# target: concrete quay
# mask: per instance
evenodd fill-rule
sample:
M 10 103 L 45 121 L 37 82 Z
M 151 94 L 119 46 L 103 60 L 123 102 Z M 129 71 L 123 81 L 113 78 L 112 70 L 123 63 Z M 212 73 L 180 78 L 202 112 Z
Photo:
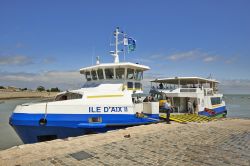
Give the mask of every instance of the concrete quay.
M 171 166 L 176 165 L 185 165 L 189 166 L 196 165 L 225 165 L 250 166 L 250 120 L 242 119 L 225 119 L 203 123 L 195 123 L 181 124 L 177 123 L 167 124 L 163 123 L 131 127 L 126 129 L 113 131 L 101 134 L 88 135 L 62 140 L 57 140 L 46 142 L 17 146 L 6 150 L 0 151 L 0 165 L 36 166 L 49 165 L 47 166 L 60 165 L 86 165 L 90 166 L 103 165 L 132 165 L 167 165 Z

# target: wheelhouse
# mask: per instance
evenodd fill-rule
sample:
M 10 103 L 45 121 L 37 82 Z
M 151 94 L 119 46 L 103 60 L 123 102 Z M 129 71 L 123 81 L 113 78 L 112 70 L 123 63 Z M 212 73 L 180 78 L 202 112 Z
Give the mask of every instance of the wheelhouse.
M 123 84 L 123 89 L 136 91 L 140 91 L 142 90 L 142 86 L 141 82 L 143 78 L 143 72 L 150 69 L 148 66 L 125 62 L 121 62 L 119 63 L 110 63 L 100 64 L 93 66 L 85 68 L 80 69 L 80 73 L 85 75 L 86 81 L 87 81 L 85 85 L 84 84 L 84 88 L 88 87 L 97 86 L 100 84 L 106 84 L 104 83 L 115 84 Z

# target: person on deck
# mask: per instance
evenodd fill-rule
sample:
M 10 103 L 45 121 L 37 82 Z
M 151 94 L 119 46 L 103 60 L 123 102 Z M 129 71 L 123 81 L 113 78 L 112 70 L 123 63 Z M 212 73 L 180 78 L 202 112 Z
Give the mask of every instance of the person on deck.
M 194 113 L 194 109 L 193 104 L 190 99 L 190 97 L 187 102 L 188 112 L 189 114 L 193 114 Z
M 159 89 L 163 89 L 163 84 L 161 82 L 159 85 Z
M 163 104 L 163 109 L 165 113 L 166 111 L 166 123 L 169 124 L 170 124 L 170 118 L 171 106 L 169 98 L 168 100 L 164 101 Z
M 193 103 L 194 113 L 195 114 L 199 113 L 198 112 L 198 108 L 197 99 L 195 99 Z

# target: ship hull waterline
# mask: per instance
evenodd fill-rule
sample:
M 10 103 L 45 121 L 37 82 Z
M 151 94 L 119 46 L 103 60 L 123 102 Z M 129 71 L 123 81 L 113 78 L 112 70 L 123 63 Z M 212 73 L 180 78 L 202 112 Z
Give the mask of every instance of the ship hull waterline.
M 75 114 L 71 115 L 59 114 L 48 114 L 46 118 L 46 124 L 43 125 L 39 124 L 39 121 L 44 118 L 44 114 L 29 114 L 13 113 L 9 121 L 10 124 L 14 129 L 20 138 L 24 143 L 33 143 L 52 140 L 57 139 L 64 139 L 70 137 L 74 137 L 89 134 L 101 133 L 106 132 L 111 130 L 122 129 L 127 127 L 155 123 L 159 122 L 159 114 L 150 114 L 143 117 L 138 117 L 135 115 L 107 115 Z M 89 117 L 101 117 L 102 122 L 98 122 L 90 123 L 88 121 Z

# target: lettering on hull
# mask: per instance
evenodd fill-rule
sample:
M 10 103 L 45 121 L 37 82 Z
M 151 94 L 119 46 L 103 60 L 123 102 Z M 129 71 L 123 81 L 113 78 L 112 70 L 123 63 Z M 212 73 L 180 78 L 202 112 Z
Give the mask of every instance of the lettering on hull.
M 109 113 L 124 112 L 128 112 L 128 108 L 126 107 L 89 107 L 89 113 Z

